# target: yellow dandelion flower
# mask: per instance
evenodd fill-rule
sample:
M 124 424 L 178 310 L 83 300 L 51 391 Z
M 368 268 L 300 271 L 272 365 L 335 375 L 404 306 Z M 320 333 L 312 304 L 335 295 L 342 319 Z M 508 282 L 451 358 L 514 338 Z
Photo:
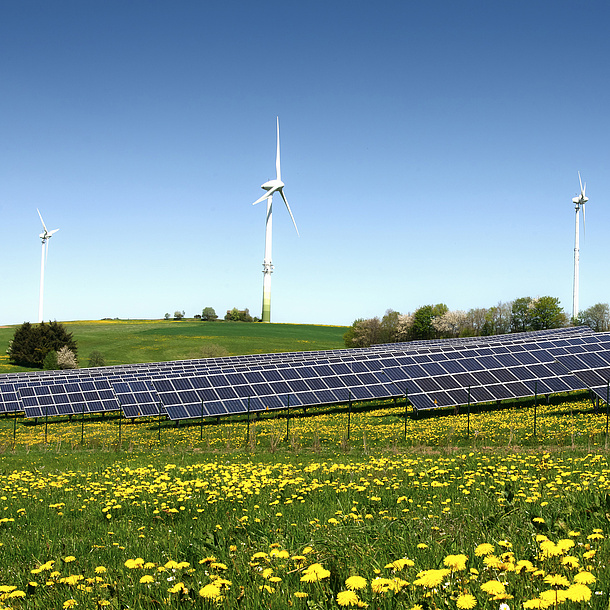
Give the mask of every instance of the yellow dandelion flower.
M 442 583 L 446 576 L 450 575 L 450 570 L 446 569 L 433 569 L 420 572 L 413 584 L 423 586 L 427 588 L 432 588 L 436 587 Z
M 66 600 L 63 604 L 63 608 L 66 609 L 72 608 L 78 605 L 77 601 L 73 599 L 68 599 L 70 600 Z
M 504 595 L 506 593 L 505 586 L 497 580 L 491 580 L 486 582 L 481 585 L 481 590 L 482 590 L 490 595 L 496 596 L 500 595 Z
M 461 610 L 469 610 L 477 605 L 477 600 L 473 595 L 469 594 L 461 594 L 457 599 L 456 603 L 457 607 Z
M 502 562 L 497 556 L 493 555 L 489 555 L 484 558 L 484 564 L 488 567 L 495 568 L 499 568 L 502 564 Z
M 294 596 L 300 599 L 302 599 L 307 598 L 309 594 L 307 592 L 297 591 L 294 594 Z
M 569 568 L 575 569 L 579 567 L 580 563 L 578 558 L 570 555 L 566 556 L 561 559 L 561 564 Z
M 326 570 L 320 563 L 315 563 L 308 566 L 304 572 L 303 576 L 301 577 L 301 581 L 306 582 L 315 582 L 324 578 L 330 577 L 330 571 Z
M 569 587 L 565 593 L 568 599 L 572 601 L 577 602 L 589 601 L 591 597 L 591 591 L 585 584 L 581 583 L 575 583 Z
M 207 584 L 199 591 L 199 595 L 205 599 L 217 599 L 221 596 L 221 592 L 219 588 L 213 584 Z
M 445 566 L 449 567 L 453 571 L 461 571 L 466 569 L 466 562 L 468 558 L 465 554 L 459 554 L 455 555 L 449 555 L 445 557 L 443 562 Z
M 596 577 L 591 573 L 587 571 L 580 571 L 574 578 L 574 582 L 580 584 L 592 584 L 596 582 Z
M 360 576 L 355 575 L 350 577 L 346 579 L 345 584 L 349 589 L 354 590 L 359 590 L 365 588 L 367 585 L 367 580 Z
M 97 566 L 95 569 L 95 573 L 98 574 L 106 573 L 107 572 L 107 568 L 103 566 Z
M 587 540 L 593 540 L 602 539 L 605 537 L 600 533 L 594 533 L 587 536 Z
M 491 544 L 487 543 L 483 543 L 478 545 L 475 549 L 475 555 L 478 557 L 489 555 L 493 553 L 494 551 L 494 546 Z
M 552 586 L 563 586 L 568 587 L 570 584 L 568 580 L 565 576 L 556 574 L 550 574 L 544 577 L 544 582 Z
M 139 582 L 142 584 L 146 584 L 153 583 L 154 581 L 154 577 L 150 575 L 145 575 L 141 577 Z
M 354 591 L 348 590 L 346 591 L 342 591 L 337 594 L 337 602 L 339 606 L 357 606 L 360 601 L 357 595 Z

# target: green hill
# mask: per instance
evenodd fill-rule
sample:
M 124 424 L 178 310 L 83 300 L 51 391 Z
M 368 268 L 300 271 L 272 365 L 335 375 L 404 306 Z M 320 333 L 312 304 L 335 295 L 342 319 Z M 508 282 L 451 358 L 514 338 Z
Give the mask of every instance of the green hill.
M 336 326 L 289 324 L 267 324 L 217 321 L 210 322 L 188 319 L 178 320 L 111 320 L 63 322 L 67 329 L 73 333 L 78 345 L 78 355 L 81 366 L 86 366 L 89 354 L 96 349 L 103 354 L 107 365 L 189 359 L 217 355 L 241 355 L 246 354 L 337 349 L 344 347 L 342 338 L 348 327 Z M 28 370 L 10 365 L 5 352 L 14 333 L 15 326 L 0 328 L 0 373 Z

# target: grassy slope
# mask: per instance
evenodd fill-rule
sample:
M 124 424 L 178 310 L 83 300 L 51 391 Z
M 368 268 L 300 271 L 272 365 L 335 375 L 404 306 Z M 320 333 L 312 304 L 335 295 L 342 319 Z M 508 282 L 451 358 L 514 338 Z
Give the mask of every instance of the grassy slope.
M 230 355 L 295 351 L 336 349 L 344 347 L 342 337 L 347 327 L 313 325 L 236 323 L 223 321 L 203 322 L 196 320 L 113 320 L 109 321 L 84 321 L 64 323 L 68 330 L 73 333 L 78 345 L 81 366 L 86 366 L 88 356 L 92 350 L 99 350 L 104 356 L 108 365 L 126 363 L 166 361 L 201 357 L 201 351 L 204 346 L 212 344 L 226 349 Z M 15 327 L 0 328 L 0 373 L 26 370 L 9 364 L 5 354 L 8 344 L 14 333 Z

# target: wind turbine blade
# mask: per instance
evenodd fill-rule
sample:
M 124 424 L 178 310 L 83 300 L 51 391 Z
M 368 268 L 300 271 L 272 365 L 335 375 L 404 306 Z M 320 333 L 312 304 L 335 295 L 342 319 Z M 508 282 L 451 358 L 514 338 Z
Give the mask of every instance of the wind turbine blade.
M 291 218 L 295 227 L 298 236 L 300 236 L 295 220 L 292 213 L 289 205 L 282 189 L 280 192 Z
M 253 203 L 252 205 L 255 205 L 265 200 L 274 194 L 278 189 L 276 186 L 268 191 Z
M 578 172 L 579 177 L 580 189 L 582 195 L 583 193 L 583 188 L 580 172 Z
M 45 264 L 48 258 L 48 251 L 49 245 L 49 241 L 47 238 L 46 242 L 45 255 Z
M 275 117 L 277 118 L 277 139 L 276 162 L 276 177 L 278 181 L 281 181 L 280 155 L 280 147 L 279 124 L 279 117 Z
M 61 229 L 55 229 L 55 230 L 48 232 L 48 236 L 50 237 L 51 236 L 60 230 Z
M 583 237 L 587 238 L 586 237 L 586 230 L 585 211 L 585 206 L 586 205 L 582 204 L 583 218 Z
M 37 211 L 44 229 L 45 233 L 47 230 L 47 229 L 43 219 L 40 212 L 38 208 L 37 207 Z

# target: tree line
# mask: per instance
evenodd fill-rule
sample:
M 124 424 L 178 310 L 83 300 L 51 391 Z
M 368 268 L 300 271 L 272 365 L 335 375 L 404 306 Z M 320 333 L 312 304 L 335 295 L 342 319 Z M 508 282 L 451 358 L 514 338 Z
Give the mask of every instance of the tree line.
M 345 347 L 366 347 L 376 344 L 448 338 L 484 336 L 558 328 L 574 325 L 587 325 L 597 332 L 604 332 L 610 330 L 610 309 L 607 303 L 599 303 L 579 313 L 578 318 L 571 321 L 560 305 L 559 299 L 551 296 L 535 297 L 523 297 L 488 308 L 474 308 L 467 311 L 459 310 L 450 310 L 445 303 L 421 306 L 412 313 L 405 314 L 389 309 L 381 319 L 377 317 L 366 319 L 360 318 L 355 320 L 344 335 Z

